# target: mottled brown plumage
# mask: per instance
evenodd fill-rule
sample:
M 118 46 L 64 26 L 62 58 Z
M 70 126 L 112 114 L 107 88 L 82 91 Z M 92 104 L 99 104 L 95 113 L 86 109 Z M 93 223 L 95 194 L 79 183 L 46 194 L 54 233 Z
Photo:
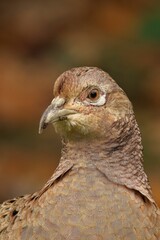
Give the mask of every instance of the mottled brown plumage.
M 62 154 L 59 165 L 52 177 L 41 190 L 33 194 L 4 202 L 0 207 L 0 240 L 33 240 L 37 239 L 46 240 L 119 240 L 156 240 L 160 239 L 160 212 L 153 198 L 148 180 L 143 168 L 143 163 L 141 138 L 138 126 L 135 119 L 131 103 L 123 91 L 108 74 L 98 68 L 90 67 L 82 67 L 68 70 L 60 76 L 55 83 L 54 90 L 54 99 L 44 113 L 40 122 L 40 133 L 51 122 L 54 126 L 56 131 L 62 136 L 63 144 Z

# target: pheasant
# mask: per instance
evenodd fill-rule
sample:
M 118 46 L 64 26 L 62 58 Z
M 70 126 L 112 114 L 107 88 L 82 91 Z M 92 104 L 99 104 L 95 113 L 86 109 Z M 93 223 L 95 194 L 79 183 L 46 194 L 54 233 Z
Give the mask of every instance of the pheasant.
M 63 148 L 59 165 L 49 180 L 40 191 L 32 194 L 6 201 L 0 205 L 0 240 L 89 240 L 156 240 L 160 239 L 160 211 L 153 198 L 147 176 L 144 171 L 143 164 L 141 137 L 139 129 L 136 121 L 131 103 L 124 92 L 108 74 L 102 70 L 95 67 L 79 67 L 64 72 L 56 81 L 54 87 L 54 98 L 41 117 L 39 129 L 40 134 L 46 128 L 48 124 L 53 124 L 56 132 L 61 135 Z

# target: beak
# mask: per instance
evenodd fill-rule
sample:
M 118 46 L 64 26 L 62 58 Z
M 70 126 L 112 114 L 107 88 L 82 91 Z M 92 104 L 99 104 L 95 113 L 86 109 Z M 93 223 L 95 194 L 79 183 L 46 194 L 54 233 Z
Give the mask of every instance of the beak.
M 71 109 L 67 109 L 63 108 L 63 106 L 65 103 L 65 99 L 58 96 L 59 97 L 54 98 L 50 105 L 47 108 L 42 115 L 41 119 L 40 120 L 39 129 L 39 133 L 40 135 L 43 131 L 48 125 L 48 124 L 53 123 L 58 121 L 67 119 L 67 117 L 68 115 L 77 113 L 77 112 Z

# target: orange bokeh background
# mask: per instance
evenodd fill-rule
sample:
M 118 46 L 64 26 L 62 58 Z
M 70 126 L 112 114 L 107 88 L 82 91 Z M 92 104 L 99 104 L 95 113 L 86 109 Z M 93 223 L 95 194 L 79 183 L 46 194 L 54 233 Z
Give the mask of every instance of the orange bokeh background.
M 37 190 L 41 187 L 53 172 L 58 163 L 61 146 L 60 139 L 51 127 L 42 135 L 38 135 L 38 126 L 40 117 L 43 111 L 52 99 L 52 90 L 54 81 L 61 73 L 70 68 L 84 65 L 100 67 L 110 74 L 126 92 L 133 103 L 135 111 L 142 133 L 144 149 L 145 168 L 150 180 L 156 200 L 160 205 L 160 96 L 160 68 L 159 63 L 160 19 L 159 2 L 146 0 L 121 0 L 103 1 L 90 0 L 32 1 L 8 1 L 1 0 L 0 6 L 0 124 L 0 201 Z

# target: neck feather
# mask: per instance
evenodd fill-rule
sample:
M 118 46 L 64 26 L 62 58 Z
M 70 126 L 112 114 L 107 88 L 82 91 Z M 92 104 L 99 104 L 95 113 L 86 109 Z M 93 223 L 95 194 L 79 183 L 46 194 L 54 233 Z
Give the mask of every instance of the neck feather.
M 154 201 L 152 197 L 151 190 L 148 180 L 147 176 L 144 171 L 143 164 L 143 160 L 141 138 L 140 132 L 136 121 L 134 115 L 131 116 L 120 121 L 115 122 L 112 127 L 113 130 L 117 132 L 116 137 L 111 134 L 110 138 L 105 139 L 101 139 L 73 141 L 69 141 L 63 142 L 63 145 L 61 161 L 70 160 L 75 165 L 82 161 L 91 166 L 91 164 L 95 166 L 99 170 L 111 181 L 116 183 L 122 185 L 139 192 L 146 198 L 153 203 Z

